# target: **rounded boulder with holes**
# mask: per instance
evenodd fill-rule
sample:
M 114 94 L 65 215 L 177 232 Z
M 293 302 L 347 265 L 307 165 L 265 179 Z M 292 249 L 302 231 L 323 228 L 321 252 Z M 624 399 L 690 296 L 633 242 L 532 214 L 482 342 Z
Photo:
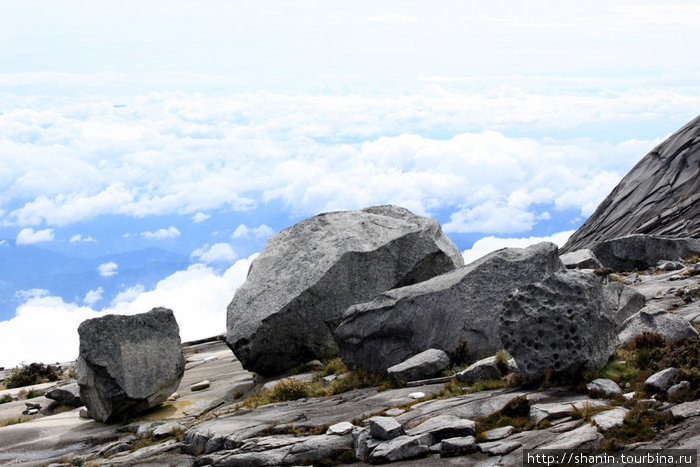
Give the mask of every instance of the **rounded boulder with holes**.
M 616 341 L 616 324 L 605 302 L 601 285 L 595 275 L 577 271 L 561 271 L 539 282 L 517 288 L 505 302 L 500 319 L 500 337 L 504 347 L 514 358 L 521 372 L 530 380 L 537 379 L 547 374 L 561 376 L 573 376 L 583 370 L 602 368 L 614 350 Z

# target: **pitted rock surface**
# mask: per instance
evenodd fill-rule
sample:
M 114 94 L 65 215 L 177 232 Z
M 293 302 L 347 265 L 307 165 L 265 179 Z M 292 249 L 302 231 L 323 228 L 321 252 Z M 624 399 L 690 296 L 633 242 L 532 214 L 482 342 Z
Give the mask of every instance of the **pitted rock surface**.
M 379 206 L 357 211 L 332 212 L 318 215 L 298 223 L 271 237 L 262 252 L 252 263 L 246 282 L 238 288 L 228 308 L 226 341 L 246 369 L 265 375 L 275 374 L 311 360 L 335 353 L 336 346 L 330 331 L 339 324 L 342 314 L 349 306 L 367 301 L 387 290 L 420 282 L 462 266 L 463 260 L 459 250 L 442 232 L 438 221 L 414 215 L 406 209 L 394 206 Z
M 548 371 L 561 375 L 576 375 L 580 370 L 602 368 L 615 348 L 615 322 L 606 307 L 600 283 L 595 275 L 568 269 L 555 274 L 540 282 L 520 287 L 506 300 L 501 317 L 500 337 L 504 347 L 515 359 L 521 372 L 529 378 L 534 379 L 542 376 Z
M 351 367 L 360 367 L 375 371 L 382 371 L 425 349 L 436 348 L 451 353 L 459 351 L 471 361 L 494 354 L 502 347 L 498 331 L 499 323 L 495 316 L 510 292 L 517 287 L 542 279 L 564 268 L 557 254 L 557 246 L 551 243 L 541 243 L 524 249 L 506 248 L 493 252 L 464 267 L 421 283 L 384 292 L 371 301 L 349 308 L 335 334 L 343 361 Z

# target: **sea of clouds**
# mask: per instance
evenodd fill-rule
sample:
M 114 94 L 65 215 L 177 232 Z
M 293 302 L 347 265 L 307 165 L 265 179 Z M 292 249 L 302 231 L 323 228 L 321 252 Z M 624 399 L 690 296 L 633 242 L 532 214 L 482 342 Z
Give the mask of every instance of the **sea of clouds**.
M 448 212 L 445 233 L 483 233 L 483 237 L 464 253 L 467 262 L 502 246 L 523 246 L 543 239 L 562 244 L 573 231 L 567 229 L 553 235 L 536 235 L 534 228 L 558 211 L 575 209 L 581 219 L 590 214 L 621 177 L 665 135 L 654 134 L 649 138 L 611 138 L 606 132 L 588 134 L 577 129 L 590 125 L 598 129 L 631 120 L 644 125 L 663 119 L 684 119 L 700 106 L 700 95 L 659 89 L 643 92 L 633 89 L 591 94 L 531 93 L 509 88 L 486 92 L 471 92 L 432 84 L 411 95 L 285 95 L 265 91 L 218 96 L 179 92 L 124 96 L 57 96 L 2 94 L 0 135 L 0 218 L 5 229 L 15 229 L 18 245 L 63 241 L 97 241 L 101 239 L 72 233 L 69 240 L 61 228 L 98 220 L 100 216 L 116 214 L 138 218 L 174 214 L 188 215 L 199 226 L 214 212 L 248 212 L 277 203 L 293 216 L 309 216 L 322 211 L 359 208 L 384 203 L 399 204 L 425 216 Z M 185 341 L 225 332 L 226 307 L 238 286 L 243 282 L 252 258 L 238 258 L 234 240 L 248 235 L 267 236 L 273 232 L 268 226 L 241 226 L 224 242 L 209 242 L 192 251 L 193 266 L 162 279 L 152 291 L 134 284 L 103 308 L 91 308 L 101 298 L 99 288 L 70 303 L 44 290 L 25 291 L 26 299 L 11 320 L 0 322 L 0 365 L 11 366 L 20 362 L 72 360 L 78 354 L 77 327 L 82 320 L 110 313 L 139 313 L 158 305 L 173 308 Z M 146 233 L 155 241 L 178 237 L 178 228 L 167 225 Z M 104 264 L 99 274 L 118 273 L 118 265 Z

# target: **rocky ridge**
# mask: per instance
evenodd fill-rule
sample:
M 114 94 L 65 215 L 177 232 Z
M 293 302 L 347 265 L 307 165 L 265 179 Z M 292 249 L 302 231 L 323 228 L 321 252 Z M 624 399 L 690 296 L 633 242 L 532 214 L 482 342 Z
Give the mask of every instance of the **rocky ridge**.
M 620 182 L 579 229 L 573 234 L 562 248 L 563 253 L 589 248 L 603 241 L 634 234 L 641 234 L 677 237 L 700 237 L 700 131 L 700 115 L 669 137 L 643 158 Z

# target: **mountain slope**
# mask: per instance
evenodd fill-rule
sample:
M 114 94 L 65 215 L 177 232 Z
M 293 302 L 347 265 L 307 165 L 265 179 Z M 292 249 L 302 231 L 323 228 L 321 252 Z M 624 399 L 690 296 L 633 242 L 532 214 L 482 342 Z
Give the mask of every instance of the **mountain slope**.
M 562 248 L 562 252 L 572 251 L 583 248 L 589 248 L 602 241 L 631 234 L 651 234 L 681 237 L 700 237 L 700 147 L 700 115 L 668 138 L 648 154 L 629 172 L 583 225 L 577 230 Z

